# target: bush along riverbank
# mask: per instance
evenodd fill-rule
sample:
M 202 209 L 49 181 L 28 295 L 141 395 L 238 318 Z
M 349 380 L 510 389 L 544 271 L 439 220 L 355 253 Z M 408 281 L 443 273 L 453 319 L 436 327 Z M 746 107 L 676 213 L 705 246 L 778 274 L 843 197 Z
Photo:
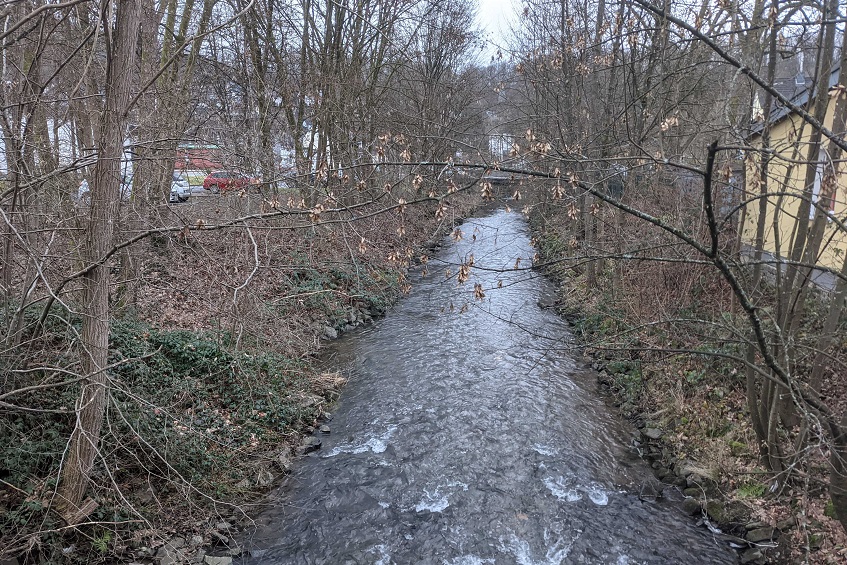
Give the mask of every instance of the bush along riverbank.
M 297 455 L 320 448 L 320 435 L 332 432 L 329 409 L 346 380 L 342 373 L 322 371 L 316 358 L 324 342 L 384 316 L 395 300 L 410 289 L 404 275 L 409 264 L 420 261 L 478 203 L 475 195 L 455 194 L 446 214 L 432 203 L 407 208 L 398 220 L 395 212 L 376 214 L 363 221 L 331 223 L 327 216 L 310 228 L 294 230 L 283 224 L 177 236 L 145 248 L 142 273 L 133 288 L 136 299 L 113 320 L 110 339 L 109 403 L 87 500 L 91 512 L 81 523 L 68 526 L 53 510 L 58 473 L 75 420 L 74 406 L 79 394 L 79 379 L 69 378 L 66 385 L 18 391 L 14 396 L 15 405 L 36 408 L 0 412 L 0 558 L 16 564 L 132 562 L 159 565 L 178 563 L 226 564 L 242 553 L 235 540 L 256 513 L 263 497 L 288 471 Z M 4 390 L 17 390 L 38 371 L 45 382 L 56 376 L 48 371 L 78 374 L 80 317 L 72 309 L 55 307 L 44 329 L 29 345 L 1 359 L 8 376 Z
M 703 349 L 696 333 L 671 333 L 641 314 L 645 308 L 662 309 L 659 317 L 704 320 L 727 305 L 718 303 L 722 293 L 714 290 L 720 283 L 703 272 L 685 273 L 669 264 L 657 269 L 655 263 L 624 264 L 607 261 L 590 274 L 573 239 L 557 226 L 555 212 L 543 217 L 537 209 L 531 220 L 537 252 L 536 264 L 558 284 L 557 309 L 568 320 L 583 349 L 586 361 L 597 373 L 598 387 L 633 425 L 632 447 L 643 457 L 664 489 L 671 488 L 682 494 L 681 506 L 697 523 L 724 534 L 738 551 L 740 563 L 843 563 L 847 558 L 846 539 L 824 488 L 828 470 L 825 449 L 804 456 L 804 472 L 790 483 L 778 485 L 760 463 L 756 439 L 746 412 L 744 380 L 737 366 L 719 356 L 698 354 Z M 685 287 L 688 291 L 700 293 L 692 310 L 690 300 L 676 302 L 668 288 L 691 276 L 697 284 Z M 684 313 L 674 308 L 679 304 L 686 304 Z

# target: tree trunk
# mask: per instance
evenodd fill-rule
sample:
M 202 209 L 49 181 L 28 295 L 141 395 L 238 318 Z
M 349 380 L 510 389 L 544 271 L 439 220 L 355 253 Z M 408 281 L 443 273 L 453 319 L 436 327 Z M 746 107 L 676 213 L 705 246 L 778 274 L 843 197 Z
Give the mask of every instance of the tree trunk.
M 89 265 L 95 264 L 110 249 L 119 198 L 120 180 L 120 163 L 123 152 L 123 139 L 130 93 L 135 66 L 137 37 L 140 19 L 139 5 L 133 0 L 120 0 L 117 6 L 115 26 L 107 36 L 111 48 L 107 49 L 106 90 L 106 105 L 100 121 L 97 160 L 92 187 L 88 233 L 84 257 Z M 71 436 L 59 486 L 59 505 L 65 518 L 81 519 L 80 506 L 89 484 L 89 475 L 97 452 L 102 422 L 106 407 L 108 382 L 105 370 L 108 362 L 109 320 L 109 265 L 95 265 L 84 279 L 84 300 L 81 310 L 83 318 L 81 370 L 87 378 L 83 383 L 77 407 L 77 422 Z M 109 5 L 105 2 L 101 9 L 108 13 Z
M 842 418 L 840 429 L 833 439 L 831 450 L 831 464 L 829 494 L 839 521 L 844 529 L 847 530 L 847 431 L 847 412 Z

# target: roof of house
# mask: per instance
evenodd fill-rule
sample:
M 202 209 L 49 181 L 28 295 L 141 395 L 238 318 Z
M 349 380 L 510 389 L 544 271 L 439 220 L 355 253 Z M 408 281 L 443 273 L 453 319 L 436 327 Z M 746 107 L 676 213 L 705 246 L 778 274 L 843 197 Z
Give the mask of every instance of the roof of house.
M 813 94 L 814 86 L 808 79 L 805 86 L 790 97 L 785 94 L 788 89 L 788 85 L 776 83 L 775 81 L 774 88 L 789 99 L 794 106 L 804 106 L 808 104 L 810 98 Z M 770 113 L 769 122 L 773 125 L 790 115 L 792 111 L 789 107 L 782 104 L 777 100 L 774 100 L 774 106 Z M 830 73 L 828 89 L 832 88 L 839 83 L 840 75 L 840 67 L 835 67 Z M 763 129 L 764 122 L 759 122 L 752 127 L 751 135 L 759 135 Z

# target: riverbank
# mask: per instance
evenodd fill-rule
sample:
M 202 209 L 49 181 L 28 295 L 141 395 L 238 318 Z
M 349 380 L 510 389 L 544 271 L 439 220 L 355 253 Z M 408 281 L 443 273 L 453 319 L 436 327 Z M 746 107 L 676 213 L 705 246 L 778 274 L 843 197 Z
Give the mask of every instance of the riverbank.
M 756 439 L 746 413 L 745 385 L 736 365 L 721 357 L 696 354 L 703 344 L 694 330 L 690 335 L 665 333 L 664 326 L 638 314 L 645 309 L 664 319 L 708 319 L 715 312 L 730 311 L 732 307 L 720 302 L 724 295 L 719 278 L 712 278 L 704 271 L 685 272 L 673 264 L 639 263 L 638 270 L 610 261 L 591 266 L 573 256 L 579 253 L 579 242 L 564 240 L 565 211 L 549 212 L 543 219 L 537 214 L 532 221 L 540 262 L 558 286 L 557 310 L 571 322 L 573 331 L 583 345 L 586 362 L 598 373 L 598 387 L 633 425 L 632 445 L 651 466 L 657 479 L 684 494 L 683 509 L 702 525 L 729 535 L 742 563 L 844 563 L 847 539 L 836 517 L 826 491 L 828 450 L 824 449 L 807 451 L 801 476 L 777 488 L 766 469 L 760 465 Z M 667 292 L 667 288 L 698 292 L 695 307 Z
M 296 455 L 317 447 L 310 433 L 332 431 L 327 409 L 345 382 L 343 374 L 322 371 L 315 359 L 324 342 L 382 317 L 409 287 L 405 274 L 409 264 L 425 261 L 427 252 L 478 204 L 476 194 L 454 194 L 446 213 L 427 203 L 379 214 L 358 208 L 359 219 L 322 217 L 309 228 L 294 228 L 295 221 L 257 222 L 249 228 L 192 232 L 156 240 L 133 257 L 142 266 L 138 281 L 118 283 L 115 295 L 134 294 L 111 325 L 111 400 L 89 496 L 95 510 L 81 523 L 68 528 L 52 510 L 56 477 L 71 426 L 78 386 L 20 394 L 16 402 L 55 412 L 49 420 L 25 413 L 2 419 L 0 507 L 0 557 L 20 564 L 49 562 L 76 563 L 134 562 L 161 565 L 176 563 L 225 563 L 241 551 L 232 541 L 238 529 L 250 523 L 255 504 L 282 478 Z M 53 354 L 73 370 L 76 358 L 61 351 L 72 350 L 81 321 L 72 311 L 56 309 L 34 358 L 15 361 L 30 367 Z M 207 199 L 187 212 L 213 220 L 227 201 Z

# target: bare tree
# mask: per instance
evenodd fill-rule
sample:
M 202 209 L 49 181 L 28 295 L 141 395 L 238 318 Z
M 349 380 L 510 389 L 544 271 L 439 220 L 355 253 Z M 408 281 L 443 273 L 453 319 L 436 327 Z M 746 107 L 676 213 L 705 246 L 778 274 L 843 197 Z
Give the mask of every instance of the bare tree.
M 843 94 L 833 85 L 837 23 L 844 17 L 835 1 L 820 7 L 732 3 L 716 7 L 708 2 L 680 5 L 639 0 L 633 3 L 528 2 L 519 34 L 513 100 L 523 110 L 520 161 L 554 182 L 549 198 L 536 206 L 549 232 L 569 247 L 574 271 L 584 274 L 588 288 L 613 289 L 614 299 L 636 313 L 635 320 L 666 328 L 670 335 L 697 334 L 689 343 L 670 338 L 663 347 L 683 351 L 700 346 L 736 364 L 746 376 L 745 397 L 764 465 L 772 472 L 776 487 L 786 484 L 812 448 L 824 440 L 832 451 L 830 494 L 843 523 L 847 514 L 843 504 L 843 424 L 835 406 L 821 399 L 821 381 L 834 354 L 832 338 L 844 310 L 843 273 L 820 262 L 843 237 L 844 224 L 829 207 L 838 192 L 838 160 L 845 146 L 838 133 L 845 128 Z M 776 88 L 777 63 L 795 34 L 817 41 L 815 81 L 802 100 Z M 660 282 L 675 299 L 687 296 L 700 276 L 715 288 L 712 305 L 733 296 L 737 314 L 709 312 L 706 306 L 685 300 L 675 305 L 654 297 L 637 277 Z M 813 279 L 824 271 L 837 281 L 824 328 L 817 328 L 809 304 L 816 292 Z M 774 138 L 775 118 L 784 118 L 795 125 L 790 135 Z M 747 162 L 746 191 L 741 189 L 742 158 Z M 753 97 L 764 104 L 756 125 Z M 686 318 L 694 311 L 702 323 Z
M 85 251 L 86 263 L 93 265 L 84 280 L 82 343 L 86 352 L 82 359 L 81 368 L 86 377 L 77 407 L 77 422 L 69 443 L 58 493 L 63 511 L 69 522 L 75 523 L 94 509 L 89 506 L 81 509 L 81 503 L 88 486 L 88 476 L 97 452 L 101 428 L 108 398 L 108 378 L 104 372 L 107 366 L 110 319 L 109 292 L 110 283 L 109 266 L 100 260 L 112 246 L 120 188 L 120 169 L 129 104 L 133 93 L 132 88 L 141 12 L 139 3 L 123 1 L 116 4 L 106 2 L 102 5 L 101 18 L 104 26 L 106 55 L 106 97 L 98 134 L 97 157 L 92 188 L 88 235 Z

